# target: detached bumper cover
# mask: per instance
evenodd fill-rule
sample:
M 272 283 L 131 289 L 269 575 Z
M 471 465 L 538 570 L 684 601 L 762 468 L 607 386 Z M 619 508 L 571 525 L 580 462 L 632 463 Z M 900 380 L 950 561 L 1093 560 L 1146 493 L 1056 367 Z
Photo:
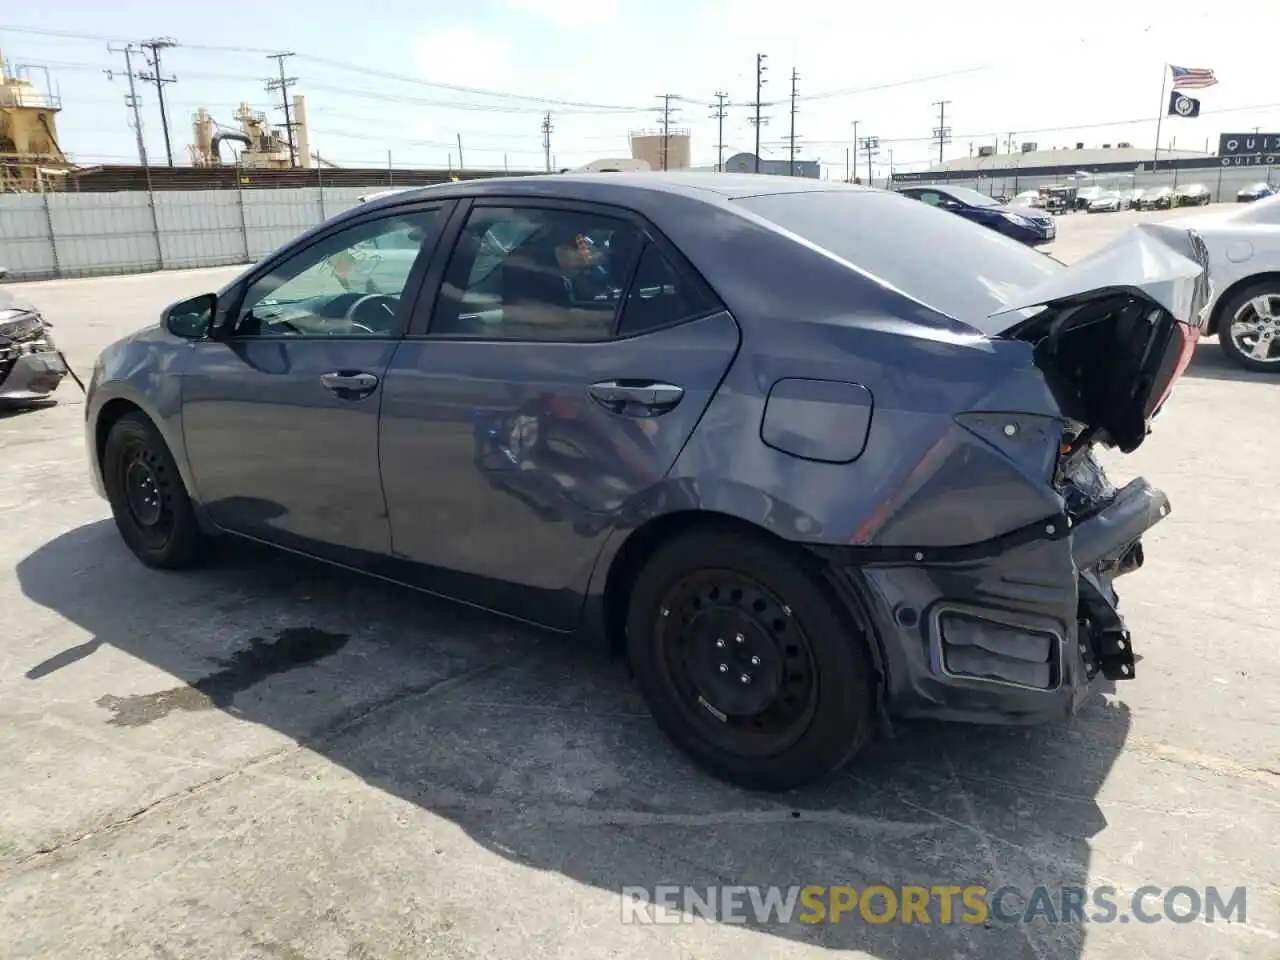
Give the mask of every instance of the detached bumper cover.
M 1034 723 L 1069 716 L 1101 681 L 1133 678 L 1134 664 L 1129 635 L 1119 614 L 1112 581 L 1142 565 L 1141 535 L 1170 513 L 1168 497 L 1139 478 L 1092 512 L 1071 522 L 1054 517 L 1033 528 L 941 557 L 919 551 L 911 557 L 881 562 L 847 556 L 844 566 L 837 557 L 832 567 L 837 588 L 872 618 L 878 628 L 885 685 L 885 711 L 892 717 L 919 717 L 989 723 Z
M 0 343 L 0 401 L 28 401 L 46 398 L 55 391 L 67 374 L 67 369 L 60 355 L 54 350 L 35 352 L 19 352 L 16 344 L 9 346 Z

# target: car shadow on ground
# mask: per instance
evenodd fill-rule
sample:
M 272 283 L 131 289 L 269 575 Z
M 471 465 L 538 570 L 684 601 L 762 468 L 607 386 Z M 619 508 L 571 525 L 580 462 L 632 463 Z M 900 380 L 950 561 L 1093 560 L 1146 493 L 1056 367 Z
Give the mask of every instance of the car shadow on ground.
M 1244 369 L 1227 358 L 1222 349 L 1217 338 L 1198 342 L 1192 361 L 1185 372 L 1184 376 L 1201 379 L 1246 382 L 1280 382 L 1280 378 L 1275 374 L 1257 372 Z
M 1026 730 L 917 724 L 869 751 L 842 774 L 819 786 L 787 795 L 754 795 L 714 781 L 689 765 L 655 729 L 621 664 L 607 662 L 571 644 L 349 573 L 253 547 L 223 547 L 210 567 L 172 575 L 145 569 L 128 554 L 108 520 L 62 534 L 20 561 L 16 570 L 25 596 L 86 630 L 91 639 L 26 666 L 26 681 L 64 698 L 59 672 L 111 645 L 177 678 L 151 693 L 91 692 L 106 741 L 141 726 L 170 725 L 171 751 L 182 752 L 185 713 L 214 710 L 276 730 L 369 783 L 459 825 L 477 844 L 510 860 L 615 893 L 628 886 L 736 884 L 938 886 L 1086 887 L 1092 840 L 1107 824 L 1095 799 L 1131 727 L 1126 707 L 1097 698 L 1072 722 Z M 1079 956 L 1086 929 L 1080 921 L 937 925 L 933 925 L 864 922 L 856 914 L 839 924 L 746 924 L 764 935 L 896 960 L 962 955 L 1002 960 Z M 1019 896 L 1003 901 L 1014 914 L 1026 905 Z

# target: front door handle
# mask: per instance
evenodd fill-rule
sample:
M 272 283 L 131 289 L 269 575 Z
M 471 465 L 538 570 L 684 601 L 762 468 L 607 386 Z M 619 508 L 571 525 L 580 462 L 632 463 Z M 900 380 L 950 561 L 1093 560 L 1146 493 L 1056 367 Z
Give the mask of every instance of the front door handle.
M 343 399 L 358 399 L 372 393 L 378 385 L 379 377 L 366 372 L 350 371 L 335 371 L 320 375 L 320 379 L 323 386 Z
M 647 417 L 667 412 L 677 406 L 684 394 L 683 388 L 665 382 L 637 380 L 616 380 L 596 383 L 588 389 L 592 398 L 613 413 Z

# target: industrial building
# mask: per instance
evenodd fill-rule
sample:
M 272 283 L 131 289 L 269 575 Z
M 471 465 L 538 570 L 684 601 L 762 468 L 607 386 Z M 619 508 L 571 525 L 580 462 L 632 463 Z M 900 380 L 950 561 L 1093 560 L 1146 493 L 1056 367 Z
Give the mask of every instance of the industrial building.
M 1042 149 L 1035 142 L 1024 142 L 1016 152 L 1000 153 L 995 145 L 979 145 L 973 155 L 947 160 L 926 170 L 907 173 L 894 171 L 894 182 L 945 181 L 958 180 L 1068 177 L 1083 172 L 1102 174 L 1132 173 L 1152 163 L 1155 150 L 1151 147 L 1136 147 L 1131 143 L 1122 141 L 1088 148 L 1082 142 L 1070 147 Z M 1205 151 L 1162 149 L 1157 156 L 1161 167 L 1212 166 L 1217 165 L 1218 157 Z
M 821 166 L 817 161 L 798 159 L 794 161 L 760 158 L 757 165 L 756 155 L 750 152 L 740 152 L 726 158 L 723 165 L 723 171 L 736 173 L 743 172 L 771 175 L 792 176 L 814 179 L 821 179 Z M 713 165 L 707 170 L 715 170 Z
M 59 144 L 56 129 L 56 117 L 61 108 L 60 99 L 51 92 L 43 93 L 25 77 L 11 71 L 6 60 L 0 54 L 0 192 L 38 192 L 48 189 L 60 189 L 70 166 Z
M 232 163 L 245 170 L 266 170 L 309 169 L 324 162 L 311 151 L 304 95 L 295 95 L 292 99 L 291 124 L 287 127 L 275 127 L 269 124 L 264 113 L 252 110 L 247 103 L 241 103 L 234 117 L 239 128 L 222 128 L 204 107 L 193 116 L 194 142 L 188 147 L 193 167 L 219 166 L 227 162 L 221 151 L 222 144 L 228 140 L 242 145 L 239 155 L 231 158 Z

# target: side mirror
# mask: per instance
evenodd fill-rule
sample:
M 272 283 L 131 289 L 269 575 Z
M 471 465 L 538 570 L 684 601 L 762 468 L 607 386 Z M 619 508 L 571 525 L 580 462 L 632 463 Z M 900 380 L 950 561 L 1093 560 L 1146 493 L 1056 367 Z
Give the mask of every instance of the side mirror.
M 6 279 L 8 272 L 7 267 L 0 265 L 0 280 Z
M 217 304 L 216 294 L 208 293 L 172 304 L 163 311 L 161 323 L 168 332 L 185 339 L 196 340 L 206 338 L 211 331 Z

